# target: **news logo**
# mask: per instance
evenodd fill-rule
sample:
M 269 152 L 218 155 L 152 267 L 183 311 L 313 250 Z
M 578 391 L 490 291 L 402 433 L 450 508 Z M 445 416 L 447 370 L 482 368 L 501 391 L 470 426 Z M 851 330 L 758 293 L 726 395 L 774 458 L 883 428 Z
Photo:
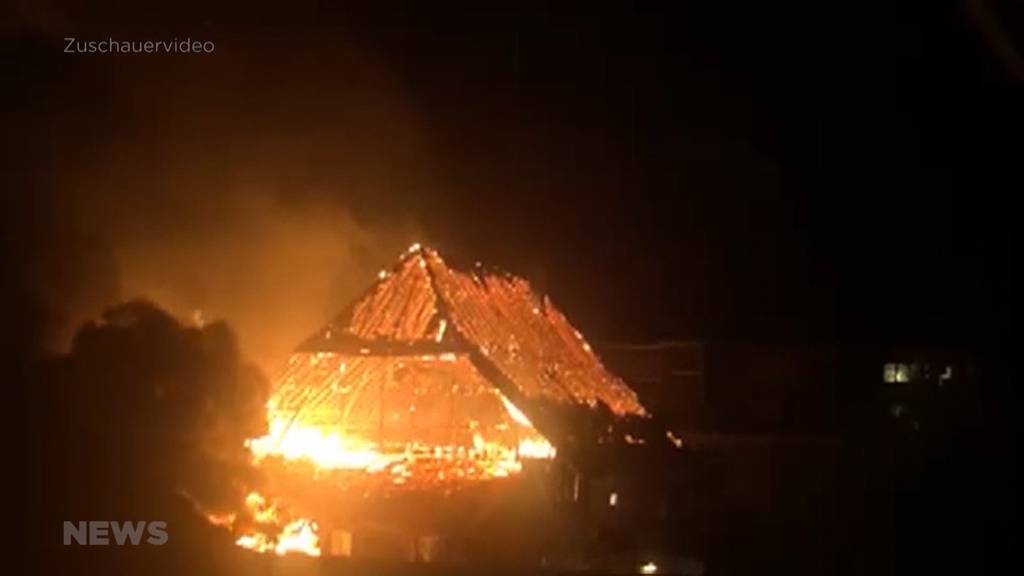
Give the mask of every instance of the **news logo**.
M 137 546 L 143 543 L 160 547 L 168 542 L 167 523 L 163 521 L 154 521 L 150 522 L 142 521 L 128 522 L 106 521 L 63 521 L 63 545 L 68 546 L 76 545 L 87 546 L 123 546 L 127 544 Z

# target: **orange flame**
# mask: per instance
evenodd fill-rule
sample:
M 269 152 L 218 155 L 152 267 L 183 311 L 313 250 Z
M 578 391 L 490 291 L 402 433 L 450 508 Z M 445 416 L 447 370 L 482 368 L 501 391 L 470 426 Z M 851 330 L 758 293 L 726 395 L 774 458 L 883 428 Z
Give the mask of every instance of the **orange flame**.
M 292 519 L 282 526 L 281 513 L 277 503 L 268 503 L 266 497 L 255 491 L 247 493 L 244 502 L 246 512 L 259 529 L 253 528 L 239 533 L 235 543 L 240 547 L 261 553 L 271 553 L 281 556 L 294 553 L 320 557 L 318 526 L 316 522 L 303 518 Z M 227 514 L 210 513 L 206 518 L 213 524 L 235 532 L 237 515 L 233 513 Z

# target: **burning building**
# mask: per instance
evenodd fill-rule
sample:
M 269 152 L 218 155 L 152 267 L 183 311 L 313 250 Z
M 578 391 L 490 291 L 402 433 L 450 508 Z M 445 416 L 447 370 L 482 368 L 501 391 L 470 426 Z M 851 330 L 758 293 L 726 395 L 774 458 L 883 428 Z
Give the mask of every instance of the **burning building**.
M 415 244 L 359 299 L 300 345 L 278 378 L 267 406 L 268 434 L 247 441 L 255 463 L 279 477 L 275 490 L 301 494 L 288 498 L 290 504 L 325 516 L 324 509 L 343 508 L 354 516 L 351 496 L 430 497 L 520 474 L 531 461 L 551 461 L 558 447 L 580 437 L 579 422 L 649 416 L 632 389 L 605 368 L 584 338 L 546 298 L 538 296 L 524 279 L 481 269 L 463 273 L 448 266 L 436 251 Z M 351 534 L 332 536 L 331 551 L 348 556 Z M 239 543 L 261 550 L 281 548 L 272 542 L 254 542 L 251 537 Z M 335 526 L 345 521 L 325 520 Z

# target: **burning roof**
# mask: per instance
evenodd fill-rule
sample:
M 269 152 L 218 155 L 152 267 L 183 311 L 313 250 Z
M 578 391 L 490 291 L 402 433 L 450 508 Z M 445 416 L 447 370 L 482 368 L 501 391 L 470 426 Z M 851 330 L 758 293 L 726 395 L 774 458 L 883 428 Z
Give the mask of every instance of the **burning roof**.
M 648 416 L 633 390 L 606 369 L 580 333 L 576 331 L 547 298 L 536 295 L 527 281 L 510 275 L 478 272 L 466 273 L 449 268 L 435 250 L 413 245 L 391 272 L 381 271 L 378 282 L 361 298 L 299 347 L 303 352 L 336 352 L 365 355 L 440 354 L 466 354 L 477 369 L 497 381 L 493 382 L 506 393 L 532 401 L 542 401 L 562 405 L 604 406 L 617 416 Z
M 435 251 L 415 245 L 402 256 L 392 272 L 383 272 L 366 294 L 301 345 L 279 377 L 267 406 L 269 433 L 248 443 L 257 460 L 267 457 L 310 461 L 320 469 L 381 473 L 390 485 L 447 483 L 507 476 L 520 470 L 523 459 L 553 457 L 554 449 L 545 435 L 560 432 L 554 423 L 542 435 L 528 416 L 535 409 L 547 414 L 547 409 L 603 408 L 616 417 L 648 415 L 633 391 L 604 367 L 583 338 L 547 300 L 536 295 L 525 280 L 508 275 L 460 272 L 448 267 Z

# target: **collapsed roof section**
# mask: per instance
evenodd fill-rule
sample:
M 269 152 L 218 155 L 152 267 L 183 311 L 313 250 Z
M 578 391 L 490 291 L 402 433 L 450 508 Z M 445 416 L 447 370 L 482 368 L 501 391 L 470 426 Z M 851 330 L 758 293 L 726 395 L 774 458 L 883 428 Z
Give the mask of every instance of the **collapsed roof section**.
M 559 406 L 605 407 L 615 416 L 650 416 L 635 394 L 625 383 L 606 369 L 582 336 L 548 300 L 535 294 L 527 281 L 514 276 L 476 271 L 468 273 L 451 269 L 435 251 L 414 244 L 402 257 L 391 272 L 382 271 L 379 278 L 366 294 L 300 346 L 299 352 L 329 352 L 375 356 L 413 356 L 427 354 L 467 354 L 475 368 L 503 392 L 515 398 Z

